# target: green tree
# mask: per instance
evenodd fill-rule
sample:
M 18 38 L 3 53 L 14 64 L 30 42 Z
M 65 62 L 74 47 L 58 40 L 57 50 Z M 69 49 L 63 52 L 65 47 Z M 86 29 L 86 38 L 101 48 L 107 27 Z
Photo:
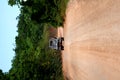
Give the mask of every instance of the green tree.
M 9 74 L 7 73 L 3 73 L 3 72 L 0 68 L 0 80 L 9 80 Z
M 0 68 L 0 80 L 3 80 L 4 78 L 4 74 Z
M 24 14 L 30 18 L 28 19 L 30 19 L 38 23 L 46 23 L 51 25 L 54 26 L 54 27 L 63 25 L 65 14 L 65 10 L 68 0 L 50 0 L 52 1 L 48 0 L 28 0 L 25 2 L 22 0 L 9 0 L 9 5 L 13 6 L 14 5 L 22 6 L 20 7 L 22 11 L 26 11 L 25 12 Z M 26 13 L 27 11 L 27 15 Z
M 18 32 L 18 37 L 17 35 L 15 39 L 16 41 L 16 46 L 14 50 L 15 51 L 15 55 L 13 60 L 12 61 L 12 67 L 9 72 L 9 73 L 5 75 L 8 76 L 8 79 L 13 80 L 63 80 L 62 76 L 61 55 L 59 51 L 56 51 L 49 49 L 48 45 L 49 33 L 49 27 L 47 26 L 58 26 L 63 24 L 65 13 L 65 9 L 62 8 L 62 6 L 67 6 L 63 4 L 67 4 L 66 1 L 68 0 L 51 0 L 53 1 L 47 0 L 28 0 L 25 2 L 22 0 L 9 0 L 9 5 L 13 6 L 14 5 L 18 5 L 20 9 L 20 13 L 18 17 L 17 16 L 18 22 L 18 26 L 17 24 Z

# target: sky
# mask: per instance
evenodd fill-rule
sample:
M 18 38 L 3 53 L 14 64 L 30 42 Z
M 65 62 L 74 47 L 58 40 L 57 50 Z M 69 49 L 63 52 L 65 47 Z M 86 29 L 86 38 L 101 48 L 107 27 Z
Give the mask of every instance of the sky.
M 16 18 L 19 14 L 19 10 L 17 6 L 14 6 L 12 7 L 8 5 L 8 0 L 0 0 L 0 69 L 4 70 L 2 71 L 4 72 L 8 72 L 10 70 L 12 62 L 11 61 L 13 58 L 15 54 L 16 53 L 12 50 L 15 48 L 15 36 L 17 36 L 17 26 L 16 28 L 18 21 L 17 22 Z

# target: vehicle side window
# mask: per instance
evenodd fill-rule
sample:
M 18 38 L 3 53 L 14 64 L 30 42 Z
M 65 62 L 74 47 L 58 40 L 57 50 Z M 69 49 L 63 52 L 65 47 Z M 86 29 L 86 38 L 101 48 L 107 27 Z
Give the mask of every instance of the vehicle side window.
M 53 41 L 50 41 L 50 45 L 54 44 L 53 43 Z

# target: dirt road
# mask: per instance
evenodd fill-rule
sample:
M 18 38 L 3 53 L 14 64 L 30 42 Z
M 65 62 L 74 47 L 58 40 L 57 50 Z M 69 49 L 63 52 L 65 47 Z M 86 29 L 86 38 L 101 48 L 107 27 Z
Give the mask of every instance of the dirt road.
M 120 80 L 120 0 L 70 0 L 66 13 L 66 16 L 64 28 L 64 35 L 65 41 L 64 43 L 65 49 L 62 54 L 63 64 L 63 71 L 66 78 L 66 80 Z

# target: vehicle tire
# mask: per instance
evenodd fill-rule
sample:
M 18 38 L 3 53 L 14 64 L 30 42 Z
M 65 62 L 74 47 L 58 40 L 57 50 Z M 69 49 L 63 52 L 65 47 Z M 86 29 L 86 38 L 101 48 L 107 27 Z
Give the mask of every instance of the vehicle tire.
M 64 41 L 64 37 L 61 37 L 61 40 Z
M 61 50 L 64 50 L 64 46 L 61 46 Z

